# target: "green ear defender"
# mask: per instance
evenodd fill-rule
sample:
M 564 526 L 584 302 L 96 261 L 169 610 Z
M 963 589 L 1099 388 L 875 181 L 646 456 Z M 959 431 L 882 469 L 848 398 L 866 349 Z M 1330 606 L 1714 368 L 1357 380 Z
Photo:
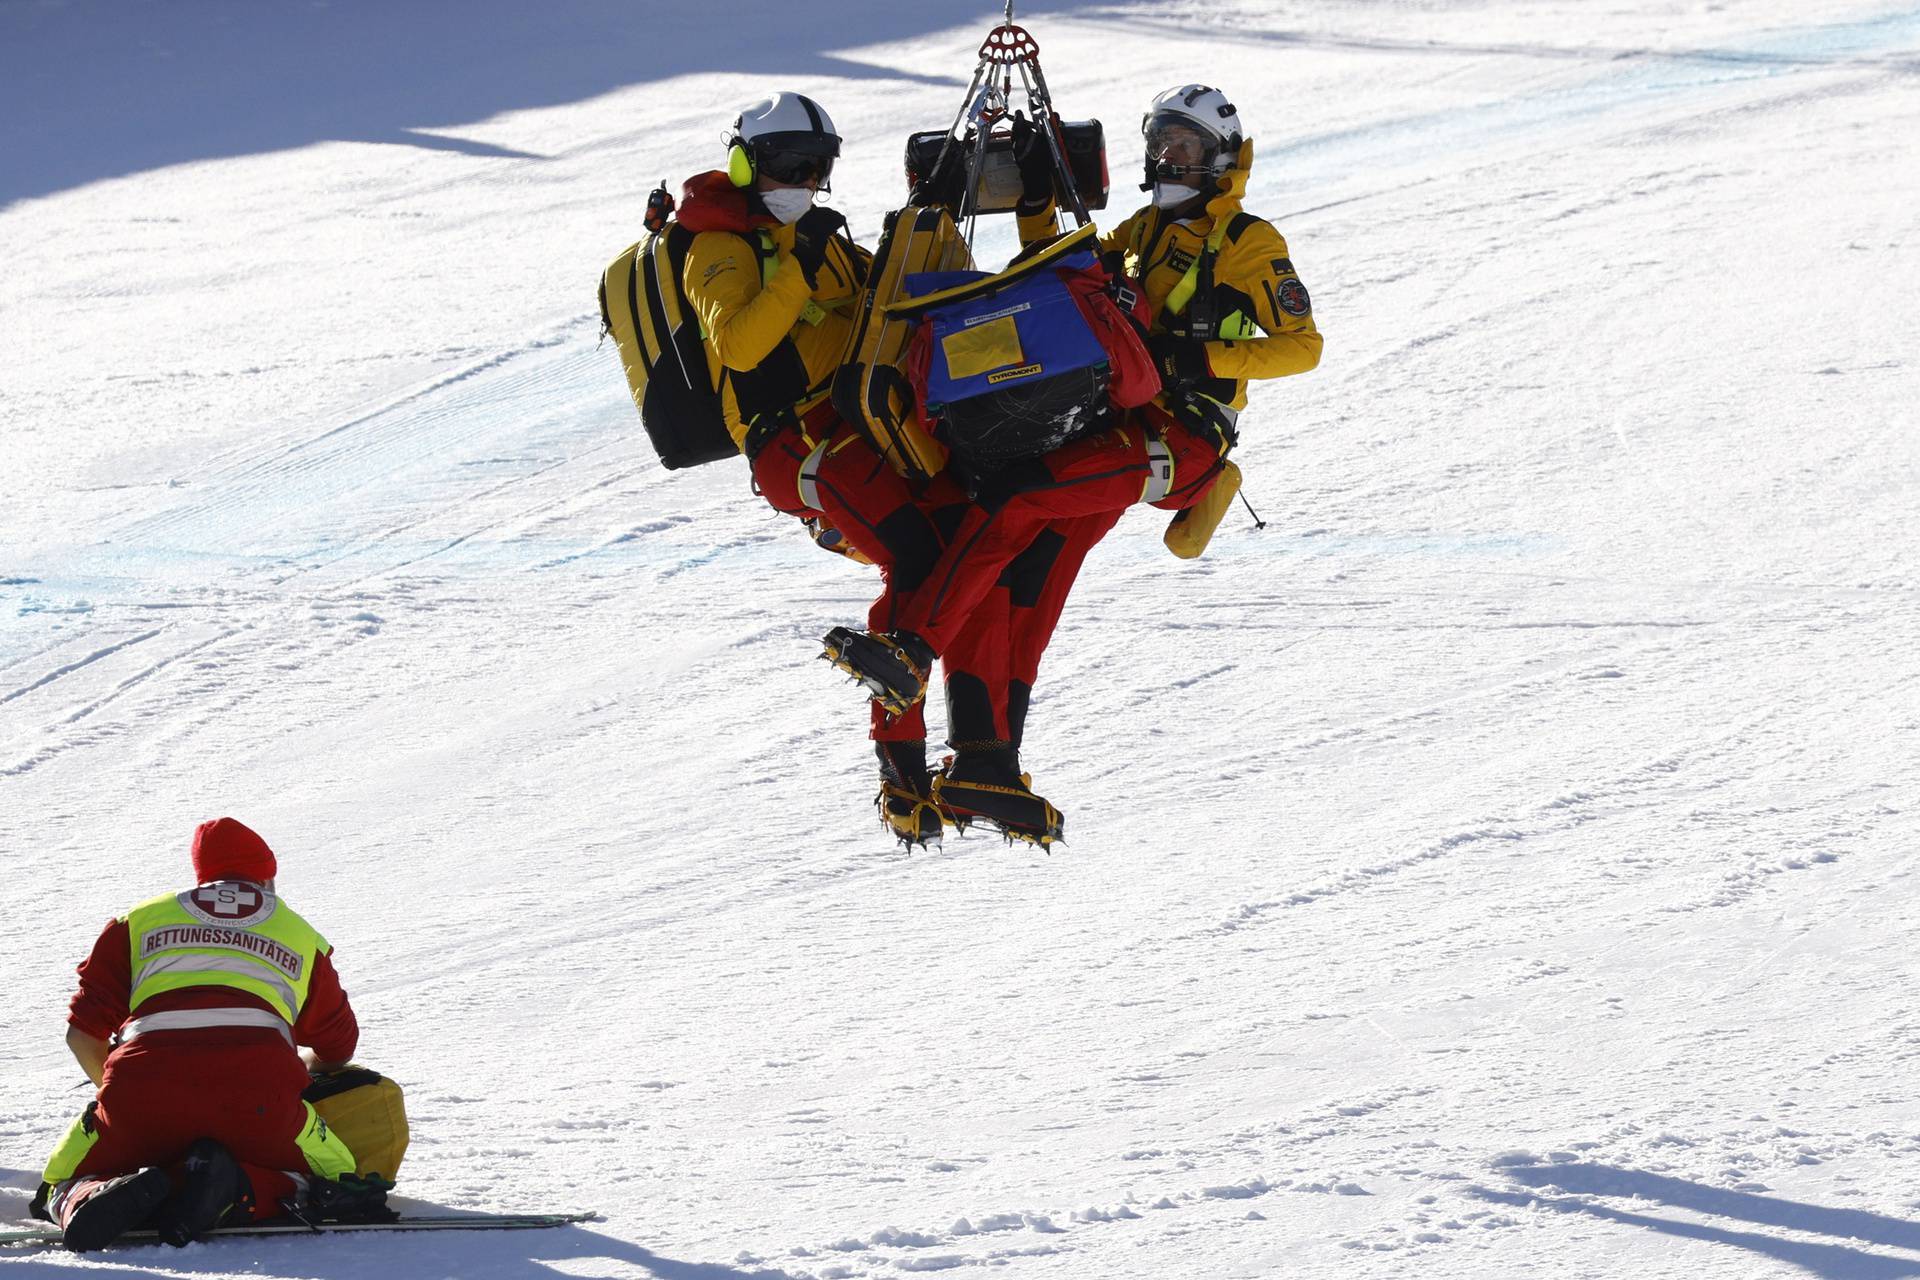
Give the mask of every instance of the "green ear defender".
M 754 167 L 749 150 L 737 139 L 731 146 L 728 155 L 726 173 L 732 185 L 739 188 L 751 186 L 755 179 Z

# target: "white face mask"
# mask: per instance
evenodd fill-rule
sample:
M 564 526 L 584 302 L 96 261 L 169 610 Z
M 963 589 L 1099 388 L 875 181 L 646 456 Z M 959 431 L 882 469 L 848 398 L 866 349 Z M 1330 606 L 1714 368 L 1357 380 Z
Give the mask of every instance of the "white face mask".
M 1184 185 L 1157 181 L 1153 190 L 1153 203 L 1160 208 L 1172 208 L 1185 204 L 1201 194 L 1198 188 Z
M 759 192 L 760 199 L 770 213 L 784 224 L 793 224 L 812 207 L 815 192 L 805 187 L 781 188 Z

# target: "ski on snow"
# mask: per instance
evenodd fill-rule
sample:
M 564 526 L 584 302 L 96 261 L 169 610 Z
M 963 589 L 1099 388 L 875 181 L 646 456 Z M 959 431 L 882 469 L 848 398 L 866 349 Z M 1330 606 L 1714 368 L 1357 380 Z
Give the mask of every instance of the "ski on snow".
M 316 1235 L 350 1231 L 519 1230 L 548 1228 L 589 1221 L 598 1215 L 594 1212 L 548 1214 L 480 1214 L 405 1216 L 389 1222 L 308 1223 L 284 1220 L 215 1228 L 207 1238 L 282 1235 Z M 44 1246 L 61 1244 L 61 1231 L 49 1223 L 23 1227 L 0 1228 L 0 1246 Z M 133 1230 L 120 1237 L 116 1245 L 158 1244 L 158 1234 L 149 1230 Z

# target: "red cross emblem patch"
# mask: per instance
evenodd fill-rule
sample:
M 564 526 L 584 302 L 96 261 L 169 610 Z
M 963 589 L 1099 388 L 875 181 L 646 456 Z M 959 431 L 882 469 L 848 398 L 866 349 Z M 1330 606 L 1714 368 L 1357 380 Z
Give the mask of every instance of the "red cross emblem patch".
M 219 882 L 200 886 L 190 894 L 193 904 L 208 918 L 226 921 L 238 921 L 258 914 L 267 897 L 258 886 L 239 882 Z

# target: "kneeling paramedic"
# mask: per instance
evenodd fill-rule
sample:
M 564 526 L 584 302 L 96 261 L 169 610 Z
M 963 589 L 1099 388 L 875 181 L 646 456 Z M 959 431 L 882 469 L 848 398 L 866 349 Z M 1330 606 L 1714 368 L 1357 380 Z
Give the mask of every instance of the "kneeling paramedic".
M 278 860 L 262 838 L 234 818 L 219 818 L 196 828 L 191 855 L 197 887 L 149 899 L 106 925 L 79 971 L 79 989 L 71 1000 L 67 1044 L 97 1087 L 96 1097 L 52 1154 L 32 1211 L 61 1227 L 65 1244 L 76 1251 L 102 1248 L 135 1227 L 152 1227 L 170 1244 L 184 1245 L 225 1222 L 276 1218 L 305 1199 L 312 1179 L 336 1179 L 355 1171 L 354 1156 L 302 1098 L 310 1071 L 342 1067 L 355 1051 L 359 1028 L 324 938 L 274 891 Z

